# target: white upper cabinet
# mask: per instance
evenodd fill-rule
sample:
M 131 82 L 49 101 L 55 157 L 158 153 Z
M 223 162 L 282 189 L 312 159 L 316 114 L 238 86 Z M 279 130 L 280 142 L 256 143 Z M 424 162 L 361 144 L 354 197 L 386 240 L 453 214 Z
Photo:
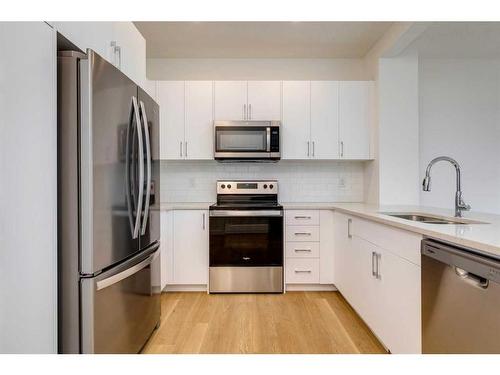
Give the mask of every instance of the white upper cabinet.
M 248 109 L 247 120 L 259 120 L 263 121 L 272 120 L 281 120 L 281 81 L 248 81 Z
M 213 159 L 213 81 L 158 81 L 156 86 L 157 100 L 160 106 L 160 159 L 175 160 L 190 159 L 194 160 Z
M 373 82 L 369 81 L 344 81 L 339 83 L 339 129 L 340 157 L 344 159 L 370 159 L 370 124 L 372 116 L 371 111 L 371 100 L 373 88 Z
M 338 141 L 339 127 L 339 82 L 335 81 L 311 81 L 311 149 L 310 156 L 316 159 L 336 159 L 339 155 L 339 145 Z
M 184 81 L 157 81 L 157 101 L 160 106 L 160 159 L 184 159 L 184 118 L 185 114 L 184 103 L 185 91 Z
M 216 81 L 214 84 L 215 97 L 214 98 L 215 120 L 246 120 L 248 110 L 247 105 L 247 81 Z
M 123 72 L 138 84 L 139 86 L 144 87 L 146 84 L 146 43 L 144 38 L 132 22 L 113 22 L 114 30 L 114 37 L 113 42 L 115 42 L 118 49 L 116 52 L 115 65 L 120 68 Z
M 108 61 L 116 66 L 139 85 L 143 87 L 146 82 L 146 43 L 143 37 L 132 22 L 49 22 L 55 29 L 84 52 L 89 48 L 93 50 Z
M 309 158 L 311 154 L 310 129 L 310 81 L 284 81 L 282 88 L 282 100 L 283 104 L 282 113 L 282 118 L 281 141 L 282 147 L 281 154 L 283 159 L 305 159 Z
M 215 81 L 214 86 L 215 97 L 214 102 L 215 114 L 214 118 L 217 120 L 281 120 L 281 81 Z
M 184 132 L 185 136 L 185 158 L 190 159 L 213 159 L 213 149 L 214 145 L 213 134 L 213 81 L 185 81 L 185 128 Z

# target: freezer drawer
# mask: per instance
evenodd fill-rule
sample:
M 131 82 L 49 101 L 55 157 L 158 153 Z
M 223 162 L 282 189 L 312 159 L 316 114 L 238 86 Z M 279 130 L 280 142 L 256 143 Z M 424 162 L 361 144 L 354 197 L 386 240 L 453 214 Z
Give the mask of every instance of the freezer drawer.
M 155 287 L 154 277 L 157 272 L 154 267 L 159 267 L 159 253 L 157 245 L 154 250 L 146 251 L 126 262 L 93 278 L 84 278 L 81 282 L 82 309 L 81 313 L 82 319 L 81 325 L 82 333 L 82 353 L 138 353 L 144 345 L 159 322 L 160 316 L 160 298 L 159 289 Z

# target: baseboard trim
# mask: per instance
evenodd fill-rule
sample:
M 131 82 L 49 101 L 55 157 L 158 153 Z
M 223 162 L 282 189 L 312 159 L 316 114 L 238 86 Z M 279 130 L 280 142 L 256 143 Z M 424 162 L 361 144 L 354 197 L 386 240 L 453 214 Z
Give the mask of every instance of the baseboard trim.
M 332 284 L 286 284 L 285 286 L 285 290 L 288 291 L 337 291 L 337 288 Z
M 209 287 L 205 284 L 189 285 L 167 284 L 163 290 L 163 292 L 207 292 L 208 288 Z

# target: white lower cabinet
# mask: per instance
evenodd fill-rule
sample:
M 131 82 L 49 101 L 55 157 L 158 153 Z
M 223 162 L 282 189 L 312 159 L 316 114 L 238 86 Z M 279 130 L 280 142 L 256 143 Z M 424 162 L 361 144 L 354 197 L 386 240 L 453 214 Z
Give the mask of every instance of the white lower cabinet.
M 200 285 L 207 284 L 208 280 L 208 210 L 175 210 L 162 212 L 161 219 L 162 230 L 161 237 L 162 289 L 167 285 Z
M 420 266 L 411 261 L 419 251 L 416 239 L 420 236 L 407 232 L 347 215 L 335 213 L 335 241 L 334 266 L 335 285 L 382 342 L 393 353 L 421 353 L 420 282 Z M 391 244 L 391 250 L 379 246 L 378 242 L 383 242 L 385 238 L 399 238 L 400 242 Z M 409 247 L 400 252 L 397 247 Z M 371 225 L 371 230 L 359 230 L 365 229 Z
M 285 283 L 290 284 L 333 284 L 333 247 L 334 245 L 332 228 L 333 224 L 333 212 L 326 210 L 285 210 L 285 217 L 286 226 L 285 233 Z

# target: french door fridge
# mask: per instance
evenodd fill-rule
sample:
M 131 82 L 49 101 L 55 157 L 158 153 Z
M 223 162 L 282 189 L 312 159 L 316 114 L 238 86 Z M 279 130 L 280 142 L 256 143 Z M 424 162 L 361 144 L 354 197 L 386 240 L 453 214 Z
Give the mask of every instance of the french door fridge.
M 134 353 L 139 352 L 159 322 L 160 314 L 159 239 L 160 233 L 159 202 L 159 107 L 146 93 L 124 74 L 93 51 L 89 49 L 86 54 L 73 51 L 59 52 L 58 59 L 58 261 L 58 303 L 59 353 Z

